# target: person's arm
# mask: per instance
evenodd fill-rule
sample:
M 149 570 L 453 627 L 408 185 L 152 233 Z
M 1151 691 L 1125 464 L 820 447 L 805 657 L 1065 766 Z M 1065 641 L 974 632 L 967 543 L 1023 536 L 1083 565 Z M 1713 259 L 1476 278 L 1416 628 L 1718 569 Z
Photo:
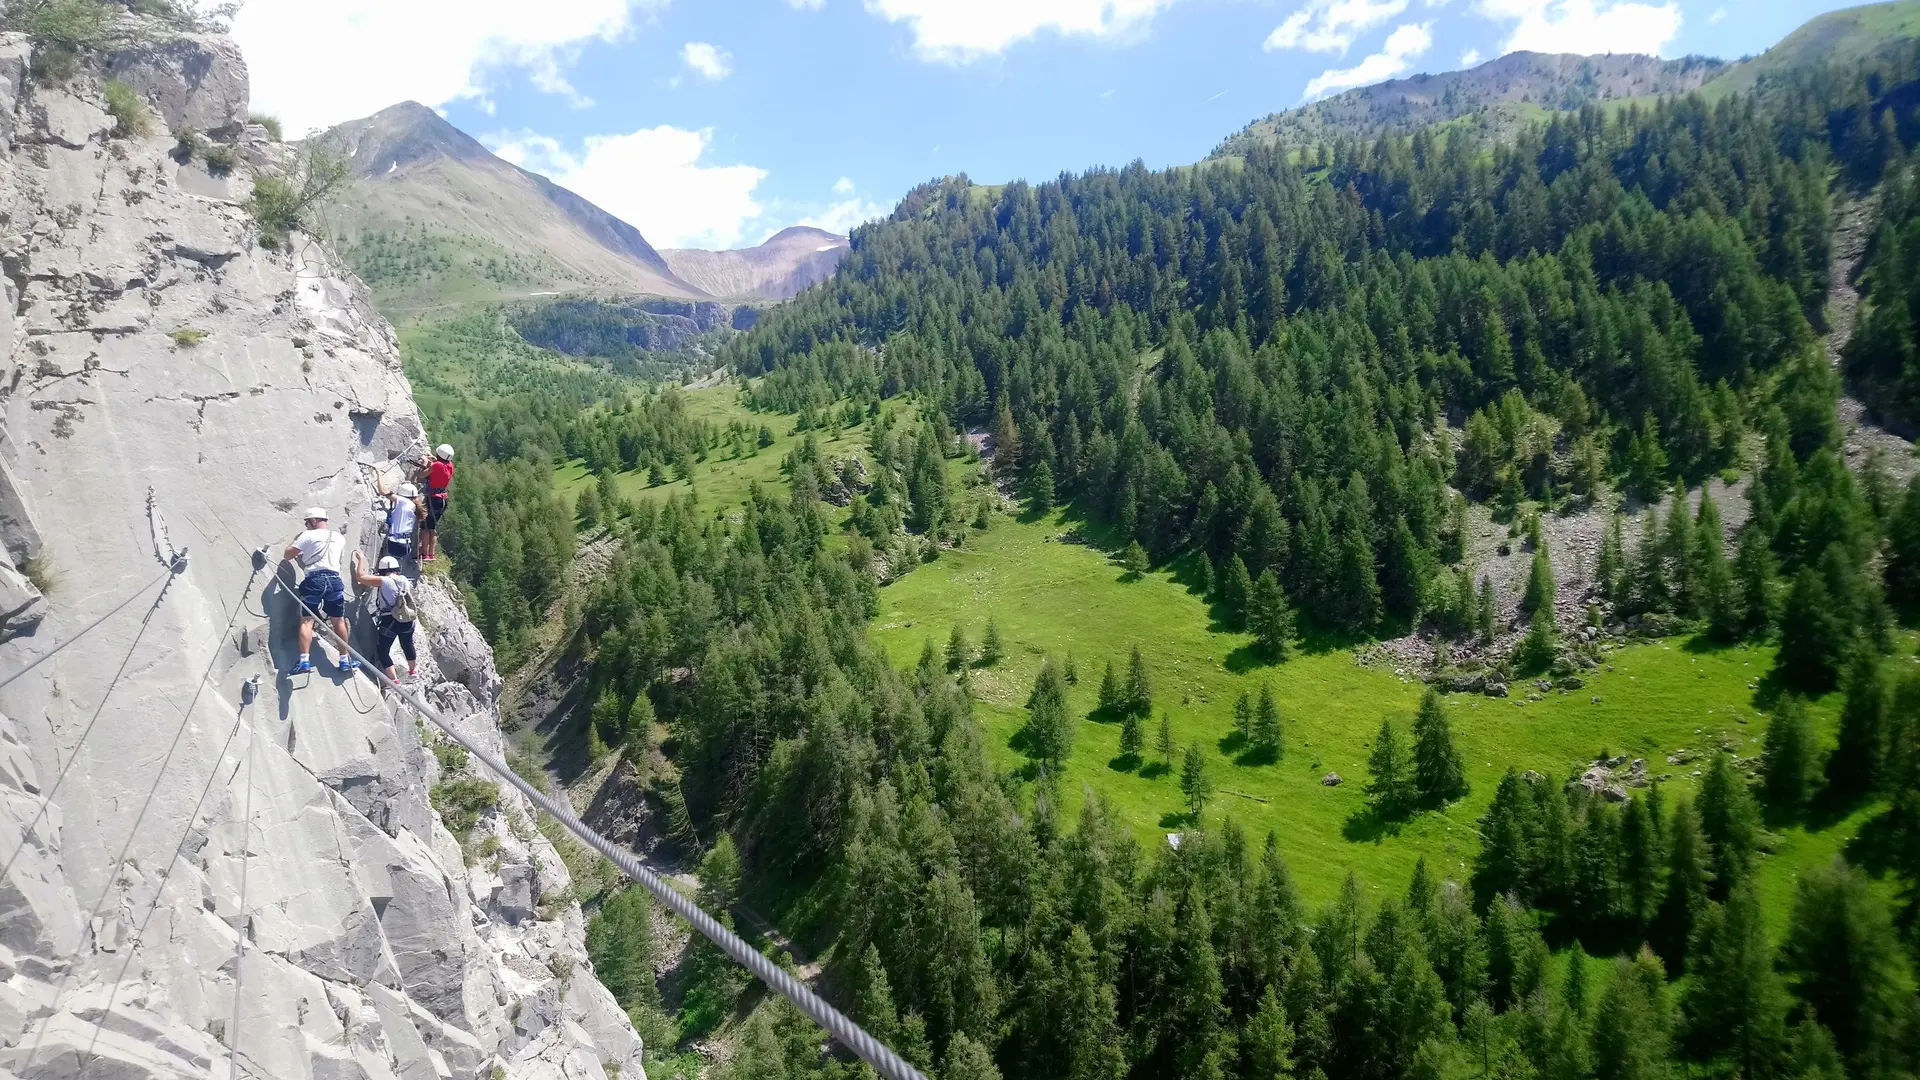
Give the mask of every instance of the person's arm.
M 376 587 L 382 584 L 382 580 L 379 575 L 366 573 L 364 554 L 356 549 L 352 556 L 352 574 L 355 585 L 364 588 Z
M 298 559 L 300 551 L 297 543 L 287 545 L 283 552 L 283 562 L 292 562 Z

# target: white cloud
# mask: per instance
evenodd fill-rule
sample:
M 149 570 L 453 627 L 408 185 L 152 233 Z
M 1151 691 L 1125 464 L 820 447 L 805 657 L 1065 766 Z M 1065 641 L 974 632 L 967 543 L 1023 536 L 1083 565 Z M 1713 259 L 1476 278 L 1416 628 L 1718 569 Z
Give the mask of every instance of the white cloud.
M 726 78 L 731 72 L 731 55 L 707 42 L 688 42 L 682 49 L 682 58 L 686 65 L 710 81 L 718 81 Z
M 1142 31 L 1153 16 L 1176 0 L 865 0 L 868 11 L 892 22 L 906 22 L 913 31 L 915 52 L 923 59 L 961 64 L 1000 52 L 1015 43 L 1045 31 L 1099 38 L 1122 38 Z
M 1636 53 L 1657 54 L 1677 37 L 1683 17 L 1675 0 L 1656 5 L 1630 0 L 1479 0 L 1477 10 L 1487 18 L 1516 24 L 1501 49 L 1502 53 L 1523 50 L 1551 53 Z
M 1353 67 L 1326 71 L 1309 82 L 1304 94 L 1305 99 L 1315 99 L 1330 93 L 1383 81 L 1403 74 L 1409 70 L 1413 61 L 1424 54 L 1433 44 L 1428 24 L 1404 24 L 1395 29 L 1388 37 L 1381 51 L 1369 56 Z
M 1709 25 L 1717 25 L 1727 17 L 1728 13 L 1727 7 L 1723 5 L 1716 8 L 1710 15 L 1707 21 Z
M 235 18 L 233 32 L 249 65 L 254 109 L 278 115 L 292 134 L 369 114 L 401 100 L 416 100 L 431 106 L 486 97 L 489 78 L 508 68 L 525 70 L 536 87 L 568 97 L 576 106 L 586 100 L 567 82 L 563 70 L 583 44 L 616 40 L 665 0 L 544 0 L 536 5 L 510 0 L 248 0 Z
M 545 175 L 638 228 L 655 247 L 730 247 L 737 244 L 764 210 L 753 194 L 768 172 L 752 165 L 714 165 L 702 163 L 712 139 L 712 129 L 686 130 L 664 125 L 627 134 L 589 136 L 577 153 L 551 137 L 529 132 L 507 132 L 484 136 L 481 141 L 502 158 Z
M 833 193 L 840 195 L 851 195 L 856 189 L 854 182 L 848 177 L 842 176 L 835 183 L 832 188 Z
M 784 0 L 788 5 L 797 10 L 817 11 L 823 9 L 826 0 Z
M 1344 53 L 1362 33 L 1403 13 L 1409 5 L 1409 0 L 1309 0 L 1307 6 L 1294 12 L 1270 33 L 1262 45 L 1266 51 L 1296 48 L 1304 48 L 1312 51 Z
M 1460 56 L 1459 61 L 1461 68 L 1470 68 L 1479 64 L 1482 58 L 1478 48 L 1468 48 Z

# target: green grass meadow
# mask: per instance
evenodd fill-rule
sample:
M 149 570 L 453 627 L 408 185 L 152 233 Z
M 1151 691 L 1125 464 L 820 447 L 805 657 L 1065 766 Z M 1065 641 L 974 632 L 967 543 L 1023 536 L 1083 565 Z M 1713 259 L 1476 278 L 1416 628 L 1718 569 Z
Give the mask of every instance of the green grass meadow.
M 1358 663 L 1350 647 L 1303 648 L 1282 665 L 1251 661 L 1248 636 L 1214 625 L 1205 602 L 1163 570 L 1132 580 L 1106 552 L 1058 538 L 1074 524 L 1058 513 L 1036 522 L 996 517 L 990 529 L 883 589 L 873 635 L 897 666 L 913 665 L 927 640 L 942 650 L 956 621 L 976 646 L 991 615 L 1006 645 L 1003 661 L 969 672 L 996 765 L 1012 770 L 1026 765 L 1015 738 L 1026 721 L 1024 703 L 1043 656 L 1073 657 L 1079 678 L 1070 698 L 1082 717 L 1094 712 L 1101 672 L 1109 659 L 1123 676 L 1132 645 L 1139 644 L 1152 672 L 1155 711 L 1141 765 L 1119 759 L 1120 724 L 1083 720 L 1061 784 L 1070 820 L 1088 791 L 1103 793 L 1149 845 L 1188 826 L 1176 771 L 1163 768 L 1151 745 L 1163 709 L 1181 746 L 1198 741 L 1208 757 L 1218 791 L 1204 813 L 1211 824 L 1231 816 L 1256 838 L 1275 833 L 1309 903 L 1331 900 L 1350 871 L 1375 891 L 1401 889 L 1423 855 L 1435 872 L 1465 880 L 1479 846 L 1476 824 L 1505 768 L 1535 769 L 1565 779 L 1603 751 L 1647 758 L 1649 774 L 1671 773 L 1667 796 L 1691 795 L 1699 762 L 1670 766 L 1667 753 L 1731 743 L 1743 758 L 1759 753 L 1766 722 L 1753 689 L 1772 663 L 1766 647 L 1700 648 L 1684 640 L 1626 647 L 1609 654 L 1612 670 L 1597 669 L 1581 690 L 1539 695 L 1523 682 L 1508 700 L 1460 693 L 1445 696 L 1455 735 L 1469 766 L 1474 791 L 1462 801 L 1383 828 L 1366 813 L 1366 760 L 1382 717 L 1394 715 L 1405 737 L 1423 685 Z M 1814 832 L 1795 825 L 1779 832 L 1764 878 L 1772 925 L 1783 926 L 1795 871 L 1830 860 L 1871 811 L 1861 811 Z M 1238 750 L 1231 715 L 1237 694 L 1257 691 L 1270 681 L 1286 723 L 1285 753 L 1274 764 L 1250 764 Z M 1840 701 L 1834 694 L 1814 705 L 1823 736 L 1830 741 Z M 1329 788 L 1320 781 L 1337 771 L 1345 782 Z
M 968 530 L 964 543 L 883 588 L 871 636 L 897 667 L 912 667 L 926 641 L 942 651 L 956 622 L 977 648 L 990 615 L 1004 640 L 1003 660 L 968 672 L 995 765 L 1010 772 L 1030 770 L 1017 738 L 1027 718 L 1024 703 L 1043 657 L 1073 658 L 1078 679 L 1069 696 L 1081 722 L 1060 784 L 1070 822 L 1089 791 L 1105 796 L 1148 846 L 1190 826 L 1175 770 L 1166 769 L 1151 745 L 1163 710 L 1181 748 L 1197 741 L 1207 755 L 1217 790 L 1204 815 L 1211 825 L 1231 816 L 1256 840 L 1274 832 L 1310 904 L 1330 900 L 1351 871 L 1377 896 L 1402 889 L 1422 856 L 1436 873 L 1465 880 L 1479 846 L 1476 823 L 1509 765 L 1566 779 L 1604 752 L 1645 758 L 1670 799 L 1691 794 L 1704 761 L 1668 764 L 1668 753 L 1729 745 L 1743 758 L 1759 754 L 1768 717 L 1757 702 L 1774 654 L 1770 645 L 1719 647 L 1685 638 L 1613 650 L 1580 690 L 1540 692 L 1523 680 L 1508 699 L 1453 693 L 1444 698 L 1474 789 L 1464 800 L 1384 826 L 1367 814 L 1366 761 L 1382 717 L 1393 715 L 1405 738 L 1424 686 L 1357 659 L 1351 643 L 1310 641 L 1282 665 L 1256 660 L 1248 637 L 1215 623 L 1207 603 L 1166 567 L 1132 579 L 1109 552 L 1063 535 L 1100 532 L 1058 510 L 1043 519 L 994 513 L 989 530 Z M 705 507 L 738 506 L 753 483 L 782 484 L 780 461 L 804 438 L 788 416 L 749 411 L 736 385 L 689 391 L 689 409 L 718 426 L 738 419 L 774 431 L 774 445 L 736 458 L 727 447 L 694 465 L 692 478 L 649 487 L 644 473 L 622 473 L 616 480 L 629 498 L 663 498 L 694 490 Z M 1870 804 L 1835 820 L 1775 827 L 1761 876 L 1770 927 L 1783 930 L 1797 873 L 1833 859 L 1878 807 Z M 1156 716 L 1146 724 L 1148 748 L 1138 762 L 1120 759 L 1120 724 L 1092 718 L 1102 671 L 1109 660 L 1122 676 L 1133 645 L 1141 647 L 1151 672 Z M 1241 752 L 1231 722 L 1239 693 L 1256 693 L 1270 681 L 1285 721 L 1285 751 L 1277 762 L 1255 762 Z M 815 431 L 829 457 L 866 452 L 867 424 L 833 433 Z M 1823 741 L 1832 744 L 1841 695 L 1831 694 L 1811 706 Z M 557 471 L 557 488 L 570 497 L 591 478 L 577 461 Z M 953 463 L 955 501 L 967 505 L 977 466 Z M 1344 778 L 1338 787 L 1321 784 L 1329 771 Z

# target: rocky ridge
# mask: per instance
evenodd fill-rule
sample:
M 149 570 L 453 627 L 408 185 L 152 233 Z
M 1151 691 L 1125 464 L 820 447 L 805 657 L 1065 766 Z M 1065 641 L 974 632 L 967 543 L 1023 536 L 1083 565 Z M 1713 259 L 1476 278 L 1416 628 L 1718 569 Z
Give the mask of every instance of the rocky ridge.
M 243 204 L 249 172 L 272 168 L 285 151 L 247 120 L 246 71 L 232 43 L 123 14 L 112 47 L 61 86 L 32 77 L 32 43 L 0 34 L 0 416 L 0 1076 L 25 1077 L 526 1078 L 642 1076 L 640 1039 L 589 967 L 565 869 L 517 793 L 505 788 L 466 838 L 448 831 L 430 794 L 446 779 L 486 780 L 401 702 L 322 659 L 313 677 L 291 678 L 298 608 L 276 553 L 298 527 L 290 511 L 325 504 L 354 547 L 373 549 L 375 488 L 427 444 L 390 328 L 324 247 L 295 234 L 285 251 L 267 250 Z M 423 578 L 421 682 L 429 699 L 478 743 L 499 749 L 499 680 L 489 650 L 443 579 Z M 228 175 L 175 159 L 173 134 L 187 126 L 231 143 L 242 163 Z M 149 135 L 117 134 L 102 86 L 108 71 L 142 98 Z

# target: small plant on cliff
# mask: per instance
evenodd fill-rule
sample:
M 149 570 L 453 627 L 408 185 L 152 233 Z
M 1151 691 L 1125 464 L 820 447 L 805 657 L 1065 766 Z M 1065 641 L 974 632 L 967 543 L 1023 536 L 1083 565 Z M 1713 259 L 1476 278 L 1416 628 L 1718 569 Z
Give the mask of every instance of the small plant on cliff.
M 52 82 L 63 82 L 78 72 L 81 54 L 101 47 L 110 37 L 111 9 L 99 0 L 20 0 L 10 6 L 0 24 L 6 30 L 26 33 L 34 45 L 32 63 L 35 76 Z
M 107 112 L 115 119 L 114 137 L 146 137 L 151 131 L 150 112 L 135 90 L 126 83 L 118 80 L 109 80 L 102 86 Z
M 256 179 L 247 205 L 260 227 L 262 243 L 270 247 L 282 247 L 293 230 L 306 228 L 317 209 L 349 182 L 352 173 L 348 159 L 327 147 L 310 145 L 287 176 L 263 176 Z
M 282 124 L 278 117 L 268 114 L 257 113 L 250 116 L 249 122 L 263 127 L 271 140 L 275 142 L 280 142 L 284 139 Z
M 177 347 L 184 348 L 193 348 L 209 337 L 209 332 L 201 329 L 187 327 L 171 331 L 168 335 Z
M 216 176 L 230 174 L 239 162 L 238 151 L 232 146 L 219 143 L 211 143 L 204 149 L 203 159 L 209 171 Z
M 485 780 L 461 777 L 433 786 L 429 799 L 449 830 L 464 848 L 472 831 L 483 815 L 498 806 L 500 799 L 498 784 Z

